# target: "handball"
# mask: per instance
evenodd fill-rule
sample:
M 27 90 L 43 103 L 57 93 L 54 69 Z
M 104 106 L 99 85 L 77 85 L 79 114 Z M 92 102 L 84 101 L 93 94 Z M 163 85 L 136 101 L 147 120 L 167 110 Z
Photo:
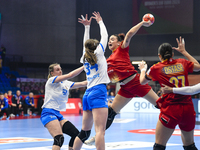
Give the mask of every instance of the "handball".
M 144 15 L 143 18 L 144 21 L 149 21 L 150 20 L 151 21 L 151 25 L 154 23 L 155 19 L 153 15 L 149 13 L 148 13 Z

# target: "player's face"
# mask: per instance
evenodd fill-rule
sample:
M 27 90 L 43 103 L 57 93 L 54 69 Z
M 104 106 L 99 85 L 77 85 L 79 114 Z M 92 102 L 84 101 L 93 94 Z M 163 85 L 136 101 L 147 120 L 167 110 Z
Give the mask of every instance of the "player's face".
M 17 96 L 20 96 L 21 95 L 21 91 L 17 90 L 16 93 Z
M 61 69 L 60 65 L 56 65 L 55 67 L 54 65 L 54 71 L 52 72 L 52 76 L 58 76 L 62 75 L 62 67 Z
M 4 95 L 0 95 L 0 98 L 1 100 L 4 99 Z
M 118 41 L 116 36 L 112 35 L 113 36 L 110 36 L 108 44 L 109 49 L 113 51 L 114 50 L 119 46 L 120 42 Z
M 29 97 L 32 98 L 33 97 L 33 93 L 29 93 Z
M 11 96 L 12 95 L 12 91 L 8 91 L 8 95 Z

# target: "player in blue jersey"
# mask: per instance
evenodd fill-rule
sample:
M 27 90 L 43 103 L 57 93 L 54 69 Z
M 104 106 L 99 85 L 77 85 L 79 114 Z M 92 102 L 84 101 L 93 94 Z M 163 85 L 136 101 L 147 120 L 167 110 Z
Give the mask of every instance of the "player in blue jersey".
M 106 59 L 104 55 L 107 44 L 108 39 L 108 35 L 107 30 L 104 24 L 99 12 L 94 12 L 92 17 L 88 21 L 87 14 L 85 19 L 82 15 L 82 19 L 79 18 L 79 22 L 83 24 L 85 28 L 84 38 L 83 43 L 84 43 L 83 54 L 80 62 L 84 64 L 84 70 L 85 70 L 88 83 L 87 85 L 87 89 L 83 97 L 83 114 L 82 129 L 78 136 L 76 137 L 73 148 L 75 150 L 80 150 L 85 140 L 87 140 L 90 135 L 93 124 L 94 121 L 96 136 L 95 135 L 96 147 L 97 150 L 105 150 L 105 140 L 104 138 L 107 118 L 108 112 L 107 91 L 106 86 L 110 81 L 107 72 L 107 64 Z M 99 25 L 100 29 L 101 38 L 100 42 L 95 39 L 90 39 L 89 34 L 90 28 L 90 24 L 93 17 Z

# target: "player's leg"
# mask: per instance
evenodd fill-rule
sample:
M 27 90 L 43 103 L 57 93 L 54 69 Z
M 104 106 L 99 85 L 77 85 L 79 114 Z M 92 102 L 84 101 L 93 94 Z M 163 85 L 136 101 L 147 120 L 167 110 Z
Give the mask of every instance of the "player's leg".
M 118 94 L 117 94 L 114 99 L 112 104 L 111 107 L 108 108 L 108 116 L 107 120 L 106 129 L 108 129 L 111 125 L 117 113 L 133 98 L 127 98 L 122 96 Z
M 77 137 L 75 139 L 73 146 L 73 150 L 80 150 L 82 146 L 86 139 L 87 140 L 89 138 L 91 131 L 91 129 L 93 125 L 93 119 L 92 112 L 88 110 L 87 111 L 83 111 L 82 127 L 82 129 L 79 133 Z
M 159 98 L 157 94 L 151 89 L 143 98 L 144 98 L 149 101 L 149 102 L 155 106 L 157 105 L 156 102 L 157 99 Z
M 54 141 L 53 145 L 52 150 L 60 150 L 60 149 L 64 142 L 64 138 L 60 124 L 60 123 L 57 119 L 52 121 L 51 121 L 45 125 L 45 126 L 48 130 L 51 135 L 54 139 Z
M 117 113 L 129 102 L 132 98 L 127 98 L 120 95 L 118 93 L 115 97 L 111 106 L 113 110 Z
M 105 141 L 104 137 L 105 133 L 106 123 L 107 118 L 108 110 L 107 108 L 97 108 L 92 110 L 94 123 L 96 135 L 95 136 L 95 141 L 96 149 L 99 150 L 104 150 L 105 148 Z
M 174 129 L 171 129 L 164 126 L 160 121 L 161 120 L 158 120 L 156 128 L 156 132 L 155 136 L 156 140 L 154 145 L 153 150 L 165 150 L 167 141 L 168 141 L 174 131 Z
M 197 150 L 197 149 L 194 143 L 194 130 L 188 132 L 186 131 L 181 130 L 181 136 L 183 144 L 183 146 L 185 150 Z
M 108 107 L 108 115 L 106 125 L 106 130 L 110 127 L 113 122 L 116 115 L 117 115 L 117 111 L 118 112 L 133 98 L 126 98 L 118 94 L 117 94 L 114 99 L 112 105 L 111 103 L 111 107 Z M 95 142 L 95 137 L 91 137 L 90 139 L 85 141 L 85 144 L 89 145 L 93 145 Z
M 60 123 L 62 127 L 62 132 L 70 136 L 71 138 L 69 142 L 69 149 L 72 149 L 74 141 L 76 137 L 79 133 L 79 131 L 70 121 L 63 119 L 65 120 L 61 120 Z
M 183 144 L 183 148 L 186 150 L 197 150 L 197 149 L 194 143 L 194 131 L 196 119 L 195 120 L 195 116 L 196 118 L 195 113 L 196 115 L 193 105 L 184 105 L 183 108 L 182 120 L 179 125 L 179 127 L 181 131 L 181 137 Z

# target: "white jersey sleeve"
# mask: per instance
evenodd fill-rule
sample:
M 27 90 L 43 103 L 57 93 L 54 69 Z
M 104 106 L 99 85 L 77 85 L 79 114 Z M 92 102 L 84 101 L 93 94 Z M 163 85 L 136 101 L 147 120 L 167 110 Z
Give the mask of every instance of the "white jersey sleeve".
M 173 93 L 177 94 L 188 95 L 193 95 L 199 93 L 200 93 L 200 83 L 197 84 L 193 86 L 189 86 L 178 88 L 173 88 Z
M 100 45 L 102 46 L 103 52 L 105 52 L 108 41 L 108 35 L 107 30 L 102 20 L 101 22 L 100 20 L 99 24 L 100 28 L 100 32 L 101 36 Z
M 52 77 L 47 80 L 45 87 L 45 94 L 44 103 L 42 107 L 43 108 L 50 108 L 59 111 L 66 111 L 66 104 L 68 100 L 69 90 L 74 84 L 74 82 L 69 81 L 65 80 L 61 82 L 55 83 L 54 82 L 57 77 L 56 75 L 56 77 Z
M 85 51 L 85 48 L 84 44 L 90 37 L 90 27 L 91 26 L 88 25 L 84 26 L 85 28 L 83 42 L 83 51 L 82 56 L 80 60 L 81 63 L 83 63 L 83 59 Z

